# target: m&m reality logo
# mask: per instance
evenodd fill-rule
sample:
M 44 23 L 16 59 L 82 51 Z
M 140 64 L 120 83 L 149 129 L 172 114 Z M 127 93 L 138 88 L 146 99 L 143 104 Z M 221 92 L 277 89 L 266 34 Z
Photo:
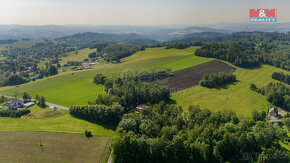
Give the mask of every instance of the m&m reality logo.
M 275 9 L 250 9 L 249 12 L 249 22 L 277 22 L 277 10 Z

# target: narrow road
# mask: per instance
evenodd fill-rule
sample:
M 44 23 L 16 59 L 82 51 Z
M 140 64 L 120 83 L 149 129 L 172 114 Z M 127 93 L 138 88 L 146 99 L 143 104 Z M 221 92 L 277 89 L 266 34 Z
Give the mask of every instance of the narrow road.
M 69 107 L 61 106 L 62 105 L 57 105 L 52 103 L 46 102 L 46 105 L 50 106 L 54 106 L 58 109 L 70 110 L 69 109 Z
M 54 106 L 58 109 L 70 110 L 69 109 L 69 107 L 67 107 L 55 104 L 48 102 L 46 102 L 46 105 L 50 107 L 50 106 Z M 9 98 L 15 98 L 15 97 L 3 95 L 4 97 Z M 37 101 L 35 99 L 31 99 L 31 101 Z M 22 98 L 21 99 L 22 101 Z

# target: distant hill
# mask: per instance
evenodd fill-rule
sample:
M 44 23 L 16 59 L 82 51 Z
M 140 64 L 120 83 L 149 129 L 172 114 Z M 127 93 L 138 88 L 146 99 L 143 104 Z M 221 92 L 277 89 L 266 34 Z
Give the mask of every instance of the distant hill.
M 93 25 L 48 25 L 40 26 L 18 25 L 0 25 L 0 40 L 9 40 L 7 39 L 20 40 L 26 38 L 33 40 L 38 40 L 47 39 L 52 40 L 63 36 L 72 35 L 79 33 L 90 32 L 97 33 L 122 35 L 123 34 L 134 34 L 162 42 L 171 40 L 178 37 L 187 35 L 192 33 L 213 32 L 221 33 L 225 34 L 235 32 L 248 31 L 259 31 L 274 32 L 272 31 L 285 32 L 290 31 L 290 21 L 285 23 L 221 23 L 217 24 L 197 25 L 184 25 L 150 26 L 115 26 Z
M 213 28 L 203 27 L 187 27 L 189 28 L 179 29 L 178 29 L 168 34 L 171 35 L 185 35 L 193 33 L 203 33 L 207 32 L 220 33 L 232 33 L 232 31 L 230 30 L 217 29 Z
M 91 42 L 96 41 L 108 41 L 121 42 L 133 44 L 140 44 L 140 45 L 148 43 L 148 44 L 152 44 L 157 43 L 157 41 L 150 39 L 146 38 L 143 36 L 135 34 L 107 34 L 99 33 L 88 32 L 84 33 L 80 33 L 68 36 L 64 36 L 54 40 L 64 42 L 72 46 L 82 46 Z
M 211 39 L 216 40 L 220 37 L 221 38 L 222 38 L 228 34 L 226 34 L 215 32 L 202 32 L 200 33 L 193 33 L 178 37 L 169 41 L 170 42 L 185 42 L 185 43 L 189 42 L 204 41 L 202 40 L 210 41 Z

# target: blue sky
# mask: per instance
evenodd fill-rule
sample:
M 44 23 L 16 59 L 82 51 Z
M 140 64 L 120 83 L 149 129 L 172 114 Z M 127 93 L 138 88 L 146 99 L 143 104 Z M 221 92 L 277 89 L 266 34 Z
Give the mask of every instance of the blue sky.
M 162 25 L 185 24 L 210 24 L 226 22 L 248 22 L 248 13 L 250 8 L 276 8 L 278 11 L 278 22 L 290 22 L 290 0 L 0 0 L 0 24 L 14 24 L 35 25 L 56 24 L 60 25 L 67 24 L 100 25 Z

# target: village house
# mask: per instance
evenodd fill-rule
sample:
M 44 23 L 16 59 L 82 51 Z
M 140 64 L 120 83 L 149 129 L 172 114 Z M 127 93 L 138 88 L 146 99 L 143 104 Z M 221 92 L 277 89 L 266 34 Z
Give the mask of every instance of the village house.
M 143 104 L 139 105 L 135 108 L 139 111 L 147 109 L 148 106 L 146 105 L 141 105 Z
M 90 69 L 91 67 L 89 63 L 82 63 L 82 67 L 85 69 Z
M 273 108 L 269 109 L 268 113 L 268 117 L 271 119 L 280 119 L 281 117 L 278 112 L 278 109 L 275 107 L 271 107 Z
M 12 102 L 8 104 L 8 109 L 15 110 L 19 108 L 22 108 L 24 105 L 23 101 L 18 99 L 15 99 L 11 101 Z

